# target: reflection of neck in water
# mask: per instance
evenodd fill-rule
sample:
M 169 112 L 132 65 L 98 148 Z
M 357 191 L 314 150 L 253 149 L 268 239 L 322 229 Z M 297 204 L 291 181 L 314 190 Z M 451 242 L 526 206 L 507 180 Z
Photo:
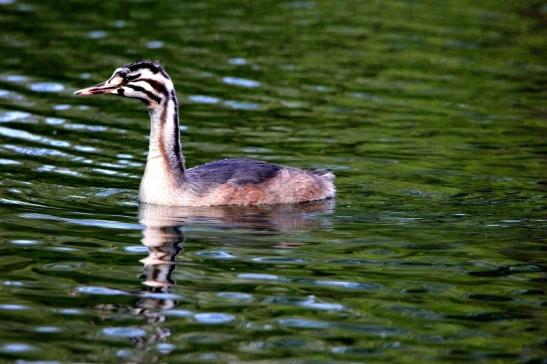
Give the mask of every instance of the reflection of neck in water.
M 139 221 L 145 226 L 141 243 L 148 248 L 148 256 L 140 260 L 144 265 L 142 277 L 145 288 L 141 293 L 141 298 L 132 312 L 145 318 L 146 324 L 149 328 L 147 336 L 130 338 L 139 347 L 145 347 L 156 342 L 163 341 L 171 334 L 169 329 L 160 327 L 161 323 L 166 320 L 161 311 L 173 308 L 176 304 L 175 297 L 170 291 L 175 282 L 172 278 L 172 274 L 175 268 L 175 260 L 177 255 L 182 249 L 180 245 L 184 239 L 181 229 L 181 222 L 169 216 L 167 212 L 157 215 L 158 211 L 144 205 L 139 208 Z
M 158 293 L 168 293 L 170 288 L 174 283 L 171 276 L 175 266 L 175 260 L 176 256 L 181 250 L 180 244 L 183 240 L 183 235 L 179 227 L 175 226 L 161 226 L 147 225 L 143 233 L 142 244 L 148 248 L 148 256 L 140 260 L 144 265 L 143 275 L 140 277 L 144 279 L 143 283 L 147 288 L 147 292 Z M 171 308 L 162 305 L 161 308 Z
M 138 305 L 143 308 L 147 309 L 162 310 L 174 307 L 176 303 L 170 293 L 170 289 L 175 283 L 171 277 L 172 273 L 175 268 L 175 260 L 176 256 L 181 250 L 180 244 L 183 240 L 183 235 L 177 226 L 158 227 L 154 226 L 147 226 L 143 233 L 142 243 L 148 248 L 148 256 L 140 261 L 144 264 L 142 277 L 144 286 L 146 287 L 142 294 L 142 299 Z

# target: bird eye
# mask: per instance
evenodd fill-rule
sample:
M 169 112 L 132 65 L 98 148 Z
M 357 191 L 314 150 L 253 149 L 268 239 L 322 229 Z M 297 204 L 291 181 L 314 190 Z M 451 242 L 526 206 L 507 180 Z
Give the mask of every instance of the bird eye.
M 120 77 L 124 78 L 124 80 L 127 76 L 127 71 L 123 70 L 121 71 L 119 71 L 117 75 Z
M 132 81 L 138 79 L 141 75 L 140 73 L 136 73 L 138 74 L 129 75 L 125 78 L 129 81 Z

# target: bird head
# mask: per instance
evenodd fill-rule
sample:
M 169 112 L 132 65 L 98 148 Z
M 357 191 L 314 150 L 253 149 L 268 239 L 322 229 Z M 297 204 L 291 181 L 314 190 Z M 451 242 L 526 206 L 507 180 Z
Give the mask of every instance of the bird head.
M 143 60 L 117 68 L 109 79 L 96 85 L 79 90 L 74 92 L 75 95 L 86 96 L 102 94 L 111 94 L 125 97 L 138 99 L 142 101 L 149 107 L 160 104 L 165 100 L 174 97 L 174 88 L 171 79 L 159 63 L 147 60 Z

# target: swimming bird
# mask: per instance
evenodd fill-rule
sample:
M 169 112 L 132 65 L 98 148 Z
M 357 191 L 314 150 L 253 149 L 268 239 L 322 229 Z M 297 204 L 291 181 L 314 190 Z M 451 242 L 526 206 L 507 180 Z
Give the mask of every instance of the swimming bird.
M 74 94 L 83 96 L 103 94 L 109 94 L 141 100 L 148 108 L 151 124 L 148 156 L 139 191 L 139 198 L 141 202 L 153 204 L 175 206 L 249 205 L 295 203 L 333 198 L 335 194 L 334 176 L 331 172 L 323 170 L 307 170 L 277 165 L 252 159 L 236 158 L 225 159 L 186 169 L 180 141 L 178 101 L 173 83 L 170 77 L 159 63 L 148 60 L 143 60 L 117 68 L 109 79 L 97 85 L 75 91 Z

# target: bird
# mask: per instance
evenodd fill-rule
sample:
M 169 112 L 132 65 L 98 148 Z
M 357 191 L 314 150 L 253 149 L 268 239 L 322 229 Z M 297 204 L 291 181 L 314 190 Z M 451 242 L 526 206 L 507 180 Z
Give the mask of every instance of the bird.
M 85 96 L 105 94 L 141 100 L 147 107 L 150 119 L 150 130 L 149 147 L 146 164 L 139 188 L 139 202 L 158 205 L 195 207 L 200 206 L 231 205 L 258 205 L 299 203 L 334 198 L 336 193 L 333 173 L 327 170 L 306 170 L 293 167 L 277 165 L 258 160 L 243 158 L 231 158 L 215 161 L 187 169 L 181 146 L 179 122 L 179 105 L 172 79 L 158 61 L 141 60 L 115 69 L 109 79 L 96 85 L 75 91 L 74 95 Z

